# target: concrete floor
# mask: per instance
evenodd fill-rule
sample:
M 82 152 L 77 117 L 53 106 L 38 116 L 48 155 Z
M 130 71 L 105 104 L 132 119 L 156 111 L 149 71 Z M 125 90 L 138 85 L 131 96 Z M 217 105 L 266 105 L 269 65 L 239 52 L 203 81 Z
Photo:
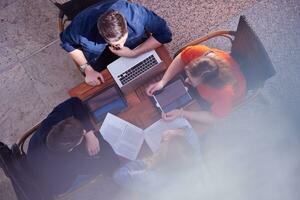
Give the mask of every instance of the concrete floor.
M 198 196 L 210 199 L 280 199 L 299 199 L 300 195 L 299 190 L 300 160 L 298 155 L 300 151 L 298 128 L 297 122 L 300 111 L 298 104 L 300 99 L 298 90 L 300 83 L 298 79 L 300 59 L 300 3 L 296 0 L 267 0 L 259 1 L 251 0 L 203 1 L 195 0 L 185 1 L 175 0 L 171 3 L 167 1 L 155 0 L 151 1 L 139 0 L 138 2 L 152 9 L 167 20 L 174 34 L 173 41 L 167 46 L 172 54 L 186 42 L 205 34 L 210 31 L 225 28 L 236 29 L 239 14 L 245 14 L 264 44 L 277 71 L 277 75 L 268 81 L 260 97 L 232 114 L 228 119 L 221 121 L 211 132 L 202 136 L 203 160 L 203 177 L 206 181 L 205 192 L 199 188 Z M 56 105 L 68 97 L 67 90 L 83 80 L 64 51 L 60 49 L 56 26 L 57 9 L 46 0 L 0 0 L 0 97 L 0 125 L 1 129 L 0 140 L 9 144 L 14 143 L 24 131 L 41 120 Z M 0 173 L 0 199 L 15 199 L 8 180 Z M 215 41 L 209 44 L 219 46 L 223 42 Z

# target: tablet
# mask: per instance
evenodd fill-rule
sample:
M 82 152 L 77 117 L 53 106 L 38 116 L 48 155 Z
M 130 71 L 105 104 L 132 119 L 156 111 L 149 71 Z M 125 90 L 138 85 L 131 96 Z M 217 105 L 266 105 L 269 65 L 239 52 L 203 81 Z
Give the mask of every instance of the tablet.
M 169 112 L 175 109 L 178 109 L 183 107 L 192 101 L 192 98 L 184 84 L 181 78 L 179 78 L 167 85 L 161 90 L 158 91 L 154 93 L 153 97 L 156 103 L 156 106 L 163 112 Z

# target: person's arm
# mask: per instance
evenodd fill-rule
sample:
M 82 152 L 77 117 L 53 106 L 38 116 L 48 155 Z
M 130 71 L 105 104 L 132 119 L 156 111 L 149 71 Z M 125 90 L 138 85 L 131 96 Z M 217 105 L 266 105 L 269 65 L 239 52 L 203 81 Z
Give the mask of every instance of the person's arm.
M 93 156 L 99 153 L 100 151 L 100 144 L 99 140 L 96 136 L 93 130 L 91 130 L 87 132 L 85 130 L 84 132 L 84 136 L 85 144 L 87 151 L 90 156 Z
M 167 121 L 170 121 L 175 119 L 178 117 L 183 117 L 189 120 L 198 122 L 204 124 L 211 124 L 217 119 L 212 113 L 205 111 L 189 111 L 181 109 L 176 109 L 166 113 L 162 113 L 162 118 Z
M 134 49 L 130 49 L 127 47 L 125 47 L 125 46 L 117 50 L 111 47 L 109 47 L 111 52 L 121 57 L 135 57 L 152 50 L 158 48 L 162 44 L 158 41 L 152 36 L 150 36 L 147 40 L 140 45 Z
M 131 188 L 133 185 L 134 184 L 138 183 L 138 181 L 147 179 L 146 178 L 145 176 L 146 174 L 147 166 L 145 162 L 141 160 L 137 160 L 129 162 L 114 172 L 113 178 L 116 183 L 122 187 L 129 188 Z
M 74 49 L 73 51 L 69 52 L 70 57 L 80 66 L 86 64 L 84 72 L 86 76 L 85 77 L 85 82 L 88 84 L 93 86 L 101 84 L 101 82 L 104 82 L 104 78 L 101 73 L 100 73 L 96 71 L 89 65 L 87 60 L 84 55 L 82 51 L 78 49 Z
M 185 64 L 182 60 L 181 58 L 181 54 L 178 54 L 167 69 L 163 76 L 161 80 L 153 84 L 149 85 L 150 86 L 146 89 L 146 93 L 150 96 L 152 96 L 154 92 L 159 90 L 163 88 L 171 79 L 184 69 Z
M 172 38 L 172 34 L 165 20 L 159 16 L 157 15 L 152 11 L 144 7 L 141 7 L 138 9 L 139 15 L 143 17 L 143 20 L 144 28 L 146 32 L 151 34 L 151 35 L 144 43 L 137 47 L 134 51 L 137 55 L 139 55 L 153 49 L 157 48 L 163 44 L 171 42 Z
M 133 50 L 136 56 L 140 55 L 147 52 L 157 48 L 161 46 L 162 44 L 158 41 L 151 35 L 148 39 L 136 48 Z
M 186 118 L 186 119 L 194 121 L 205 124 L 212 124 L 217 118 L 209 112 L 205 111 L 190 111 L 182 110 L 182 117 Z
M 88 62 L 82 51 L 82 50 L 79 49 L 80 45 L 79 39 L 78 28 L 74 26 L 72 22 L 64 31 L 60 34 L 61 44 L 60 44 L 63 49 L 68 52 L 71 58 L 80 66 L 85 64 L 88 63 Z M 85 82 L 88 84 L 93 86 L 101 84 L 101 81 L 104 82 L 104 79 L 100 72 L 95 71 L 90 65 L 87 65 L 84 72 L 85 72 L 86 77 L 85 78 Z
M 87 110 L 83 105 L 81 100 L 77 98 L 71 98 L 69 100 L 71 107 L 69 113 L 71 110 L 73 116 L 81 122 L 83 126 L 84 130 L 84 134 L 85 144 L 87 151 L 90 156 L 96 155 L 100 150 L 100 146 L 99 141 L 94 132 L 94 128 L 90 120 Z

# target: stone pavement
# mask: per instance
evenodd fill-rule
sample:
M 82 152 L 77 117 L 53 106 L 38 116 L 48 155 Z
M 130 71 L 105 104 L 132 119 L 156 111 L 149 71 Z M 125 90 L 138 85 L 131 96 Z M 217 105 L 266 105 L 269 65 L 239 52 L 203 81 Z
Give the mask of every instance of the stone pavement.
M 298 89 L 300 85 L 298 78 L 300 59 L 300 23 L 300 3 L 296 0 L 266 0 L 262 1 L 248 0 L 209 1 L 209 2 L 193 0 L 187 1 L 176 0 L 171 3 L 167 1 L 155 0 L 151 1 L 139 0 L 139 2 L 155 11 L 167 20 L 174 34 L 173 41 L 168 47 L 171 53 L 187 42 L 210 31 L 222 28 L 236 28 L 238 15 L 245 14 L 251 23 L 264 44 L 278 73 L 266 85 L 261 96 L 253 102 L 236 111 L 228 119 L 221 121 L 210 133 L 202 135 L 203 161 L 203 178 L 207 183 L 199 185 L 198 197 L 215 199 L 298 199 L 300 195 L 297 189 L 300 185 L 299 178 L 300 173 L 299 148 L 299 139 L 297 121 L 300 112 L 298 104 L 300 99 Z M 0 5 L 0 96 L 0 125 L 1 129 L 0 140 L 12 144 L 26 130 L 43 118 L 57 104 L 67 98 L 67 90 L 83 80 L 66 53 L 60 49 L 56 26 L 57 9 L 46 0 L 1 0 Z M 0 173 L 0 199 L 15 199 L 10 185 L 7 179 Z M 219 45 L 224 43 L 217 40 L 210 45 Z

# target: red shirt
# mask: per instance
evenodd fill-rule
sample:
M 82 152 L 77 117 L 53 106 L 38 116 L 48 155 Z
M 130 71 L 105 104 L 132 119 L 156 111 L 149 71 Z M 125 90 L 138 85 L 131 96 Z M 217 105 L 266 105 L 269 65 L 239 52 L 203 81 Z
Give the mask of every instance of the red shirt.
M 200 96 L 211 104 L 211 111 L 214 116 L 219 117 L 224 117 L 228 115 L 232 109 L 233 106 L 242 100 L 246 93 L 246 82 L 244 77 L 241 71 L 239 66 L 228 53 L 217 49 L 210 48 L 206 46 L 200 45 L 188 47 L 181 53 L 181 59 L 186 65 L 195 59 L 210 51 L 214 52 L 217 56 L 223 59 L 228 63 L 231 70 L 237 82 L 235 85 L 227 84 L 221 88 L 217 88 L 203 84 L 199 84 L 197 87 L 197 90 Z

